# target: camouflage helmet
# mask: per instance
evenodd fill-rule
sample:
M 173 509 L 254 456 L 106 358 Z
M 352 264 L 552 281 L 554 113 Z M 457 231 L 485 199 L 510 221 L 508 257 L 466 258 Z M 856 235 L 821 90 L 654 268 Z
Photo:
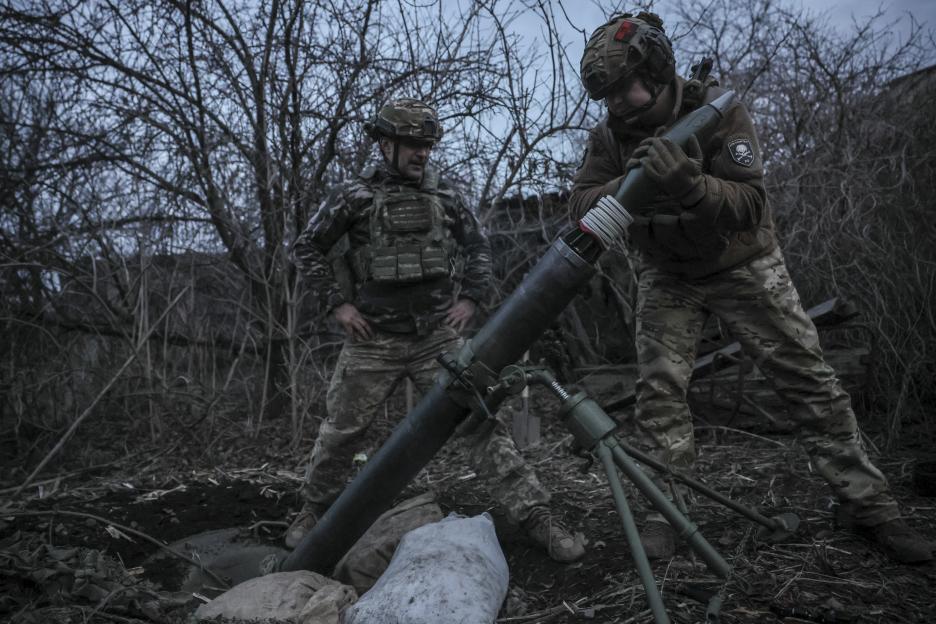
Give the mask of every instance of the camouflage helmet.
M 409 98 L 401 98 L 390 102 L 381 107 L 373 121 L 365 123 L 364 127 L 367 134 L 376 140 L 382 137 L 393 139 L 407 139 L 436 142 L 441 139 L 443 132 L 437 113 L 433 108 L 420 100 Z
M 649 80 L 659 91 L 675 77 L 675 60 L 671 43 L 664 33 L 662 20 L 655 13 L 641 12 L 636 17 L 628 13 L 616 16 L 594 31 L 586 45 L 581 62 L 581 79 L 591 98 L 595 100 L 603 99 L 626 78 L 636 72 Z

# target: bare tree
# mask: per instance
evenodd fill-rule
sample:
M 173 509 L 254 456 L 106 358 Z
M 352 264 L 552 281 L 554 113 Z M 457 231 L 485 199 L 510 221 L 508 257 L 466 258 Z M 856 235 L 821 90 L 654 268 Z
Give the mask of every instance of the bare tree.
M 329 336 L 320 322 L 310 340 L 299 332 L 303 293 L 285 252 L 329 187 L 358 173 L 373 152 L 360 127 L 387 98 L 406 95 L 424 99 L 440 108 L 448 132 L 438 159 L 447 174 L 463 182 L 469 204 L 488 208 L 511 189 L 548 188 L 557 170 L 568 170 L 574 157 L 559 140 L 568 129 L 580 127 L 585 103 L 563 51 L 551 4 L 484 0 L 453 5 L 439 1 L 420 4 L 376 0 L 243 2 L 180 0 L 161 3 L 133 0 L 126 2 L 46 2 L 4 7 L 0 38 L 11 76 L 70 84 L 70 123 L 58 129 L 96 169 L 74 180 L 71 204 L 81 228 L 70 225 L 68 241 L 47 245 L 63 262 L 36 259 L 36 270 L 69 275 L 85 255 L 105 259 L 117 292 L 96 293 L 96 302 L 107 309 L 114 333 L 135 334 L 158 312 L 149 298 L 162 279 L 145 277 L 159 266 L 156 256 L 192 251 L 224 258 L 239 277 L 230 282 L 229 305 L 241 319 L 227 343 L 262 356 L 261 414 L 280 414 L 291 408 L 296 435 L 302 427 L 300 363 Z M 529 51 L 510 26 L 523 11 L 535 11 L 546 45 Z M 197 346 L 201 338 L 171 330 L 169 321 L 155 339 Z M 43 202 L 62 190 L 64 176 L 34 189 Z M 56 300 L 61 277 L 37 289 L 48 300 Z M 29 124 L 21 115 L 11 114 L 9 128 L 20 136 Z M 16 230 L 8 237 L 27 249 L 43 247 Z M 78 160 L 56 165 L 62 176 L 77 175 Z M 34 220 L 41 213 L 25 204 L 20 212 Z

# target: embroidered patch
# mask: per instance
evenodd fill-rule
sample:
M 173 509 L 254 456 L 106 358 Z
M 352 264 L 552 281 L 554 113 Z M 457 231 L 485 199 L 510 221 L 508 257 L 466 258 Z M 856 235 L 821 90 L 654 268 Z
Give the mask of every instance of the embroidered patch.
M 629 40 L 633 35 L 637 28 L 635 23 L 628 21 L 623 21 L 614 36 L 614 41 L 620 41 Z
M 736 139 L 729 142 L 728 147 L 729 152 L 733 161 L 742 166 L 749 167 L 754 163 L 754 154 L 750 140 L 746 139 Z

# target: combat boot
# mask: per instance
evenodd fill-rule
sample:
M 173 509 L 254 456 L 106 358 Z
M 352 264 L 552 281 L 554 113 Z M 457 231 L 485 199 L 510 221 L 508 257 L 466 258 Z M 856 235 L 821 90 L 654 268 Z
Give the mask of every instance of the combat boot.
M 531 539 L 546 550 L 550 558 L 561 563 L 569 563 L 581 558 L 585 552 L 583 543 L 584 539 L 581 534 L 572 535 L 558 520 L 553 517 L 548 507 L 544 506 L 537 506 L 532 509 L 530 514 L 523 523 L 523 528 Z
M 936 545 L 908 526 L 902 518 L 898 518 L 870 527 L 866 527 L 861 530 L 869 539 L 877 544 L 892 560 L 902 563 L 924 563 L 933 559 L 933 552 Z
M 661 520 L 648 520 L 639 535 L 641 543 L 647 555 L 648 559 L 670 559 L 675 555 L 676 545 L 676 535 L 674 530 L 668 522 Z
M 287 530 L 285 536 L 285 545 L 291 549 L 295 548 L 317 523 L 319 518 L 323 515 L 324 509 L 306 502 Z

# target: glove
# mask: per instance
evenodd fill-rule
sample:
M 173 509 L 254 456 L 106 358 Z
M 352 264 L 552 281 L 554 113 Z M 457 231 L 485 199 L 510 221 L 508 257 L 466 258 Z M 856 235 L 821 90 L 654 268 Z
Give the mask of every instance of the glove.
M 685 207 L 691 207 L 697 204 L 705 194 L 706 188 L 705 177 L 702 173 L 702 151 L 695 136 L 691 136 L 685 151 L 667 138 L 655 137 L 645 139 L 635 151 L 634 156 L 639 156 L 639 161 L 648 175 L 666 194 L 680 202 Z
M 625 174 L 634 168 L 642 165 L 641 160 L 646 156 L 653 138 L 660 137 L 665 131 L 665 127 L 661 127 L 656 130 L 653 136 L 645 139 L 639 144 L 625 164 Z

